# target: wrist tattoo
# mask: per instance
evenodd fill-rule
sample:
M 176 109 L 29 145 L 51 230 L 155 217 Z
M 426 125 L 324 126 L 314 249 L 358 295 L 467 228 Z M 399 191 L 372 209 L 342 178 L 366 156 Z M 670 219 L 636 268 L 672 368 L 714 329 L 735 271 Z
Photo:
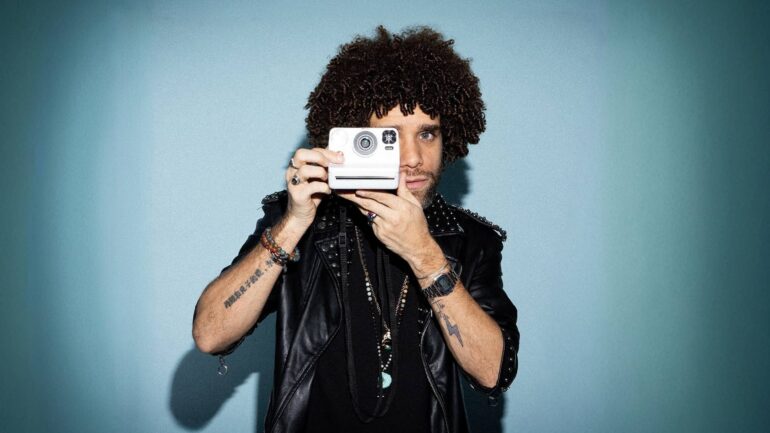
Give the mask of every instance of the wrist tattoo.
M 224 307 L 228 308 L 239 299 L 246 292 L 249 287 L 258 281 L 260 277 L 261 277 L 265 274 L 261 269 L 257 268 L 253 274 L 231 295 L 224 302 Z
M 456 324 L 452 324 L 448 315 L 444 311 L 444 304 L 437 299 L 433 305 L 437 305 L 438 313 L 437 313 L 440 318 L 444 320 L 445 325 L 448 335 L 456 337 L 461 347 L 464 347 L 462 339 L 459 328 Z

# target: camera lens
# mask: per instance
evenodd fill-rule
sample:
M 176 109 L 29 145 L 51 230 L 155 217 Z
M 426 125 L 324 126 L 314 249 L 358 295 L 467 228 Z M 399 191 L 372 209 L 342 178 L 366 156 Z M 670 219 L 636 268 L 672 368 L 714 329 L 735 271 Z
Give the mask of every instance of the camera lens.
M 363 156 L 367 156 L 372 154 L 376 149 L 377 145 L 377 141 L 375 136 L 369 131 L 361 131 L 355 136 L 354 141 L 354 149 L 356 153 Z

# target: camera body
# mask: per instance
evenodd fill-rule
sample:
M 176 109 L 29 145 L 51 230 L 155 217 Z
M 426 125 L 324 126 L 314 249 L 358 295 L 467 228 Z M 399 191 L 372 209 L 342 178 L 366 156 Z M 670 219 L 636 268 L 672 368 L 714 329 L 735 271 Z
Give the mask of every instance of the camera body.
M 330 130 L 329 134 L 328 149 L 334 151 L 340 151 L 344 153 L 345 160 L 344 164 L 331 164 L 328 171 L 329 175 L 328 180 L 329 186 L 333 189 L 397 189 L 399 180 L 400 151 L 398 131 L 393 128 L 349 128 L 335 127 Z

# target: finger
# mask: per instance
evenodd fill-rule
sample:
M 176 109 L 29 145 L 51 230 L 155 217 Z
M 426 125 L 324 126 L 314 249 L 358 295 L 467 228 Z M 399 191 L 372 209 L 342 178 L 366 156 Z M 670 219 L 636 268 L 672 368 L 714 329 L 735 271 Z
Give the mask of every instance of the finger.
M 375 214 L 379 215 L 381 214 L 373 210 L 367 208 L 363 206 L 364 199 L 356 196 L 354 191 L 343 191 L 337 190 L 336 194 L 340 197 L 356 204 L 356 208 L 364 215 L 368 215 L 371 212 Z
M 331 194 L 332 191 L 327 182 L 314 181 L 316 182 L 311 182 L 306 185 L 305 190 L 309 195 L 316 194 L 322 194 L 327 195 Z
M 291 182 L 292 177 L 299 171 L 289 167 L 285 172 L 285 180 L 287 183 L 288 187 L 294 186 Z
M 302 165 L 296 172 L 300 179 L 305 181 L 312 180 L 321 180 L 326 181 L 328 177 L 328 170 L 324 167 L 313 165 Z
M 285 178 L 287 183 L 291 183 L 291 179 L 296 175 L 299 179 L 300 183 L 315 180 L 321 180 L 326 181 L 328 177 L 328 170 L 324 167 L 313 165 L 302 165 L 298 169 L 288 168 L 285 173 Z
M 330 163 L 342 163 L 344 160 L 344 156 L 340 153 L 321 148 L 308 149 L 302 148 L 296 151 L 293 158 L 296 166 L 300 168 L 304 165 L 309 164 L 320 165 L 318 166 L 328 167 Z
M 314 195 L 319 193 L 327 195 L 331 193 L 332 191 L 328 184 L 323 181 L 318 181 L 304 182 L 304 181 L 295 186 L 289 182 L 288 188 L 291 195 L 295 200 L 301 201 Z
M 363 215 L 367 217 L 369 224 L 374 231 L 375 235 L 379 240 L 380 236 L 379 232 L 380 228 L 379 223 L 383 221 L 382 217 L 378 214 L 376 212 L 372 212 L 364 208 L 357 206 L 358 211 Z M 370 213 L 374 217 L 369 218 Z
M 347 200 L 352 201 L 351 199 L 356 197 L 355 196 L 355 191 L 351 190 L 337 190 L 337 196 Z
M 346 198 L 367 211 L 372 212 L 385 219 L 389 219 L 395 214 L 394 210 L 388 207 L 377 201 L 361 197 L 353 195 Z
M 398 187 L 396 191 L 397 196 L 407 200 L 417 205 L 420 205 L 419 201 L 409 189 L 406 183 L 406 177 L 403 173 L 399 177 L 399 183 Z
M 344 153 L 341 151 L 334 151 L 324 148 L 315 148 L 313 149 L 319 152 L 326 156 L 329 160 L 335 163 L 339 163 L 340 164 L 344 162 Z
M 391 208 L 395 209 L 400 208 L 401 204 L 401 199 L 394 194 L 380 191 L 366 190 L 357 190 L 356 193 L 357 196 L 366 198 L 371 200 L 375 200 Z

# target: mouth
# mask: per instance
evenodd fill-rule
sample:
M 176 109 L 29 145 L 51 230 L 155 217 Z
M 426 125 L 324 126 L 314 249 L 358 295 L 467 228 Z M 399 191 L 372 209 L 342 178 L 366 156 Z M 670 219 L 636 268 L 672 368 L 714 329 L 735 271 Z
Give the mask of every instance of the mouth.
M 413 178 L 406 178 L 406 184 L 409 190 L 418 190 L 423 188 L 428 182 L 428 177 L 417 177 Z

